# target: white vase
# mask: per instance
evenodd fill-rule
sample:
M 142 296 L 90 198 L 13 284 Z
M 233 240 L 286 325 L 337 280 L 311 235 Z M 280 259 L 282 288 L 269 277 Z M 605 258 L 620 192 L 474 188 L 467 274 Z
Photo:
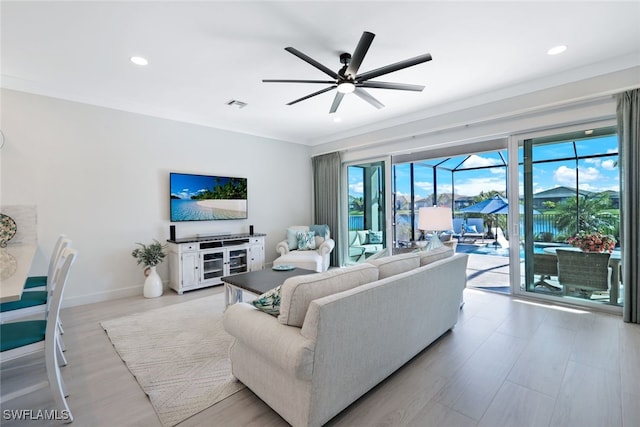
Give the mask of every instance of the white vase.
M 163 293 L 163 286 L 162 281 L 156 270 L 156 266 L 151 266 L 153 267 L 149 267 L 148 274 L 145 280 L 143 294 L 145 298 L 152 298 L 161 296 Z

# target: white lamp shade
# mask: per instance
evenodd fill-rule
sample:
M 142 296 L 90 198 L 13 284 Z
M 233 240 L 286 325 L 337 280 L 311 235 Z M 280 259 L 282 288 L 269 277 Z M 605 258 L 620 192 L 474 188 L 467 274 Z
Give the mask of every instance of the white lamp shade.
M 452 219 L 452 212 L 451 208 L 445 207 L 425 207 L 419 209 L 418 225 L 418 229 L 422 230 L 437 231 L 451 230 L 453 228 Z

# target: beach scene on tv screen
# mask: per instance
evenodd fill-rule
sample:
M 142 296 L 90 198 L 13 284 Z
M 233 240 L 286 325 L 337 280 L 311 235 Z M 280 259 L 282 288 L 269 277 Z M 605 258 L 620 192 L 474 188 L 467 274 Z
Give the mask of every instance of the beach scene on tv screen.
M 247 219 L 247 182 L 246 178 L 223 177 L 185 174 L 171 174 L 170 185 L 171 198 L 170 202 L 171 208 L 171 221 L 189 221 L 235 219 Z

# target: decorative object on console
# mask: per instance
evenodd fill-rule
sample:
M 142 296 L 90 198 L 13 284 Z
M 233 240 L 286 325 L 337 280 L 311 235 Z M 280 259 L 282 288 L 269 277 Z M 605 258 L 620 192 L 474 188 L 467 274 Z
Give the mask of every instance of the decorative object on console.
M 452 219 L 452 213 L 451 208 L 445 207 L 432 207 L 425 207 L 419 209 L 418 229 L 432 232 L 431 238 L 425 249 L 426 251 L 434 249 L 443 245 L 438 235 L 438 231 L 450 230 L 453 228 Z
M 248 215 L 247 210 L 248 205 L 247 186 L 247 178 L 242 178 L 222 176 L 213 176 L 178 173 L 170 173 L 170 218 L 171 222 L 186 221 L 227 220 L 240 219 L 247 219 Z
M 4 214 L 0 214 L 0 247 L 6 247 L 8 242 L 14 237 L 17 231 L 17 226 L 15 221 L 10 217 Z
M 136 259 L 138 264 L 145 264 L 145 276 L 146 276 L 143 293 L 144 297 L 151 298 L 161 296 L 163 292 L 163 286 L 162 281 L 156 270 L 156 266 L 161 263 L 166 255 L 164 251 L 167 245 L 163 245 L 154 239 L 153 243 L 146 245 L 141 243 L 137 243 L 141 248 L 134 249 L 132 252 L 132 256 Z

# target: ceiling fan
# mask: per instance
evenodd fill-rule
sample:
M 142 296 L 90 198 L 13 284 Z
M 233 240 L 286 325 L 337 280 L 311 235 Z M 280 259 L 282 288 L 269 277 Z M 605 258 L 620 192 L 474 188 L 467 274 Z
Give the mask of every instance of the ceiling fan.
M 330 86 L 290 102 L 286 105 L 291 105 L 334 89 L 338 90 L 329 111 L 330 114 L 336 112 L 345 94 L 352 92 L 376 108 L 380 109 L 385 106 L 363 88 L 387 89 L 413 91 L 422 91 L 425 87 L 420 85 L 374 81 L 369 81 L 371 79 L 425 62 L 432 60 L 431 54 L 425 54 L 359 74 L 358 71 L 369 48 L 376 34 L 364 31 L 353 54 L 345 53 L 340 54 L 340 62 L 344 65 L 337 73 L 291 46 L 284 49 L 330 76 L 333 80 L 301 80 L 279 79 L 263 79 L 262 82 L 277 83 L 297 83 L 330 84 Z

